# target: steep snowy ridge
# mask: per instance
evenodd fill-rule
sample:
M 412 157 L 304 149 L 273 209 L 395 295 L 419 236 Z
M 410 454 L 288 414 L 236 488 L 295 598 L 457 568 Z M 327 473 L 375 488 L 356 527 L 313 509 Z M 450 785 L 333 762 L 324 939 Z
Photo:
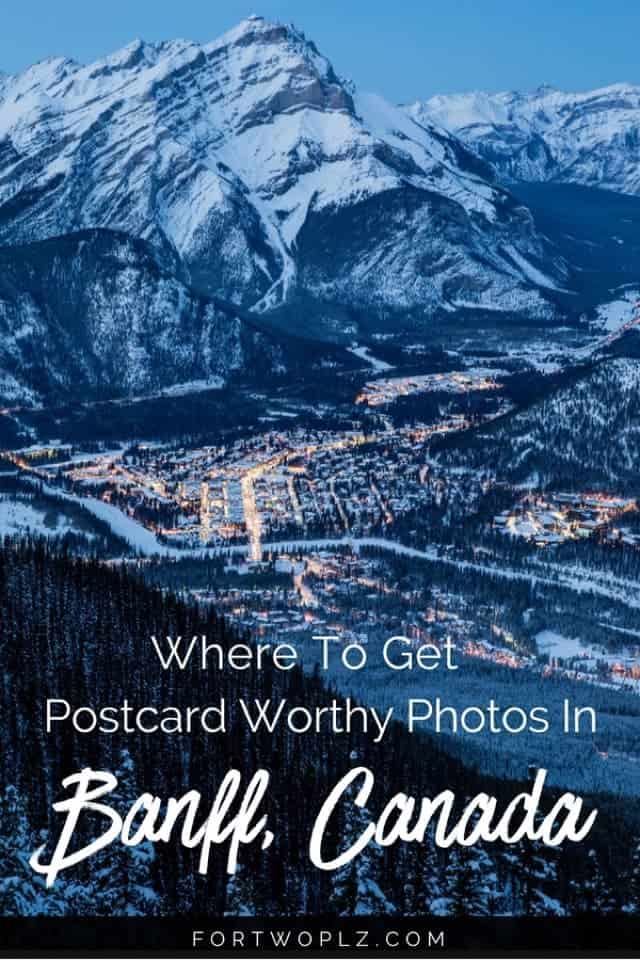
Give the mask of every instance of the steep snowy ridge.
M 328 60 L 297 29 L 252 17 L 213 43 L 202 45 L 182 40 L 153 44 L 137 41 L 89 67 L 64 59 L 50 59 L 3 81 L 0 90 L 0 244 L 27 243 L 95 227 L 117 230 L 148 240 L 163 255 L 176 251 L 189 284 L 202 294 L 218 296 L 258 311 L 288 310 L 291 324 L 304 333 L 305 309 L 336 334 L 345 308 L 356 316 L 408 314 L 427 323 L 435 311 L 453 311 L 458 301 L 548 318 L 555 314 L 547 292 L 563 282 L 565 267 L 536 232 L 529 211 L 493 182 L 491 170 L 453 137 L 423 119 L 419 123 L 380 97 L 363 95 L 337 76 Z
M 144 394 L 177 383 L 196 381 L 222 383 L 236 372 L 265 374 L 296 362 L 289 354 L 288 341 L 261 332 L 221 305 L 193 292 L 161 263 L 150 244 L 111 231 L 95 230 L 18 247 L 0 248 L 0 396 L 10 405 Z
M 545 85 L 528 94 L 509 92 L 491 94 L 480 92 L 436 96 L 424 101 L 417 101 L 406 108 L 408 115 L 420 122 L 437 123 L 456 134 L 481 157 L 490 162 L 501 175 L 507 178 L 527 180 L 556 180 L 633 194 L 640 194 L 640 87 L 621 83 L 595 90 L 579 93 L 565 93 Z
M 482 468 L 489 462 L 498 475 L 528 487 L 545 487 L 613 490 L 635 494 L 639 467 L 638 440 L 640 433 L 640 360 L 620 357 L 601 362 L 575 382 L 570 381 L 564 386 L 534 404 L 495 424 L 493 429 L 476 437 L 468 447 L 439 454 L 450 465 Z

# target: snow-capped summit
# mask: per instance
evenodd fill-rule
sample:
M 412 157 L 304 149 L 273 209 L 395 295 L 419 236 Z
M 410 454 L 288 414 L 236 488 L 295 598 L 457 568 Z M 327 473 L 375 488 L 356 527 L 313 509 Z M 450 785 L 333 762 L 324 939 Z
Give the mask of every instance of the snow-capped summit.
M 407 113 L 419 122 L 436 122 L 457 135 L 506 178 L 529 180 L 557 180 L 633 194 L 640 194 L 640 87 L 625 83 L 619 83 L 595 90 L 578 93 L 566 93 L 545 84 L 529 94 L 510 92 L 492 94 L 477 92 L 437 96 L 408 105 Z
M 56 58 L 5 79 L 0 89 L 0 243 L 26 243 L 101 226 L 150 241 L 163 258 L 177 254 L 186 281 L 201 294 L 214 295 L 258 311 L 286 309 L 301 329 L 307 316 L 338 333 L 346 308 L 352 317 L 407 314 L 426 323 L 435 312 L 455 312 L 461 304 L 551 315 L 545 292 L 563 281 L 563 265 L 551 259 L 526 210 L 492 181 L 492 172 L 450 135 L 421 117 L 419 122 L 379 96 L 361 94 L 339 76 L 325 56 L 297 28 L 252 16 L 213 42 L 202 44 L 181 40 L 151 44 L 138 40 L 90 66 Z

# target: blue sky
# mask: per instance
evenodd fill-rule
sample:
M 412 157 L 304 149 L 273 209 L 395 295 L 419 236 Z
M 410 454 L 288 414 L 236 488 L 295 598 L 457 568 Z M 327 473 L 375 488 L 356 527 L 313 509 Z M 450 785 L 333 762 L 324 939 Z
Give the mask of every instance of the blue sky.
M 377 91 L 396 101 L 467 89 L 530 89 L 542 83 L 579 90 L 623 80 L 640 84 L 640 2 L 629 0 L 511 0 L 367 0 L 307 0 L 303 2 L 236 0 L 97 0 L 6 0 L 0 19 L 0 70 L 11 73 L 50 55 L 66 54 L 86 63 L 140 37 L 151 41 L 179 36 L 202 41 L 210 40 L 249 14 L 258 13 L 269 18 L 297 23 L 330 59 L 338 72 L 356 81 L 362 88 Z

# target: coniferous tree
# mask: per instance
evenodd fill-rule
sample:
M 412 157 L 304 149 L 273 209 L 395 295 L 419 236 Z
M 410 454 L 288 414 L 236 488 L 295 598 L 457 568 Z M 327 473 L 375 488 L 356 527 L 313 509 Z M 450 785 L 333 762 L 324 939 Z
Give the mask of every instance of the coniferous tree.
M 152 870 L 155 855 L 153 845 L 147 841 L 135 846 L 127 846 L 117 841 L 97 855 L 92 873 L 96 913 L 103 915 L 148 916 L 162 913 L 162 899 L 155 888 Z M 128 750 L 122 750 L 115 775 L 119 785 L 110 795 L 110 803 L 123 817 L 140 792 L 136 785 L 135 765 Z
M 514 912 L 528 916 L 561 916 L 566 912 L 558 897 L 558 873 L 556 852 L 551 848 L 545 847 L 541 841 L 525 839 L 512 848 L 506 851 L 503 858 L 512 871 L 514 892 Z
M 482 916 L 489 915 L 495 899 L 495 878 L 489 859 L 481 847 L 456 846 L 451 851 L 445 874 L 445 895 L 440 902 L 438 912 L 457 917 Z
M 254 895 L 248 871 L 239 864 L 235 873 L 228 876 L 226 892 L 226 901 L 225 916 L 252 916 L 256 914 L 254 902 Z
M 587 856 L 587 862 L 586 875 L 580 884 L 574 884 L 574 889 L 578 886 L 576 899 L 579 911 L 585 911 L 590 913 L 601 914 L 608 913 L 615 909 L 615 903 L 611 888 L 601 868 L 596 851 L 591 849 Z
M 334 873 L 330 903 L 332 910 L 342 916 L 390 914 L 396 912 L 396 908 L 386 897 L 379 884 L 383 855 L 383 849 L 373 840 L 353 859 Z M 359 806 L 355 801 L 358 791 L 352 788 L 345 795 L 346 812 L 341 837 L 341 847 L 345 850 L 353 845 L 361 835 L 370 821 L 366 808 Z
M 499 856 L 497 844 L 482 851 L 487 860 L 474 871 L 465 868 L 456 880 L 438 865 L 446 858 L 439 851 L 433 867 L 421 861 L 423 844 L 381 849 L 372 844 L 345 868 L 332 876 L 310 868 L 305 852 L 316 803 L 357 760 L 372 770 L 376 779 L 373 804 L 401 785 L 411 796 L 430 795 L 455 783 L 471 795 L 489 786 L 486 778 L 418 734 L 410 738 L 399 724 L 389 729 L 384 750 L 366 734 L 352 734 L 349 738 L 292 736 L 283 725 L 271 734 L 250 735 L 236 717 L 226 737 L 216 741 L 204 736 L 160 736 L 154 739 L 120 734 L 81 736 L 66 722 L 43 736 L 40 712 L 33 707 L 46 696 L 63 697 L 74 705 L 119 704 L 125 697 L 139 704 L 175 704 L 179 709 L 225 696 L 230 704 L 238 698 L 283 698 L 313 708 L 340 694 L 326 686 L 322 675 L 310 676 L 297 669 L 285 674 L 274 671 L 159 671 L 153 657 L 141 655 L 141 642 L 152 633 L 190 636 L 200 632 L 224 647 L 239 638 L 215 612 L 143 583 L 135 568 L 120 569 L 61 555 L 44 542 L 5 542 L 0 551 L 0 644 L 4 667 L 0 677 L 0 764 L 3 782 L 19 785 L 28 838 L 23 844 L 27 857 L 43 841 L 31 837 L 29 825 L 45 831 L 51 843 L 60 832 L 60 817 L 51 806 L 61 795 L 61 779 L 84 766 L 114 771 L 123 745 L 130 750 L 129 762 L 121 763 L 119 788 L 108 799 L 124 811 L 144 789 L 165 798 L 195 786 L 209 799 L 232 764 L 246 773 L 264 765 L 272 774 L 268 813 L 276 837 L 270 850 L 243 850 L 243 866 L 251 880 L 250 908 L 256 913 L 388 912 L 394 905 L 408 915 L 450 908 L 449 892 L 460 910 L 541 914 L 566 912 L 572 857 L 562 858 L 541 845 L 511 848 L 508 856 Z M 162 908 L 172 913 L 225 912 L 228 878 L 221 858 L 212 857 L 207 876 L 197 875 L 197 857 L 174 837 L 170 843 L 129 849 L 118 842 L 86 861 L 63 872 L 45 903 L 19 884 L 13 909 L 82 914 L 153 913 Z M 366 813 L 345 798 L 327 831 L 327 845 L 344 849 L 380 811 Z M 621 878 L 629 873 L 615 821 L 603 811 L 593 832 L 594 848 L 612 847 L 608 856 Z M 105 827 L 103 817 L 82 814 L 77 841 L 84 845 Z M 501 803 L 512 798 L 513 783 L 500 778 L 489 783 Z M 3 820 L 0 824 L 2 856 L 15 857 Z M 521 606 L 524 610 L 537 603 L 529 588 L 522 588 Z M 496 582 L 477 576 L 485 595 L 495 596 Z M 5 878 L 19 877 L 24 860 L 2 872 Z M 476 890 L 470 902 L 460 894 L 466 883 Z M 468 669 L 490 672 L 495 668 L 475 662 Z M 456 570 L 451 571 L 451 590 L 457 589 Z M 3 894 L 10 901 L 10 885 L 5 883 Z M 305 807 L 299 797 L 314 798 Z M 44 889 L 35 878 L 36 894 Z M 27 865 L 24 876 L 34 877 Z
M 402 904 L 401 908 L 403 916 L 423 916 L 432 912 L 434 903 L 438 901 L 441 891 L 440 873 L 437 856 L 433 843 L 431 831 L 424 843 L 411 846 L 405 858 L 402 870 L 404 878 L 402 889 Z
M 640 842 L 637 842 L 634 847 L 631 864 L 631 868 L 629 874 L 627 884 L 626 911 L 633 913 L 640 913 Z
M 65 904 L 61 881 L 53 888 L 47 889 L 43 879 L 30 868 L 29 859 L 36 846 L 27 818 L 24 804 L 16 788 L 11 785 L 6 788 L 0 803 L 0 822 L 2 829 L 0 836 L 0 916 L 56 915 L 65 913 Z

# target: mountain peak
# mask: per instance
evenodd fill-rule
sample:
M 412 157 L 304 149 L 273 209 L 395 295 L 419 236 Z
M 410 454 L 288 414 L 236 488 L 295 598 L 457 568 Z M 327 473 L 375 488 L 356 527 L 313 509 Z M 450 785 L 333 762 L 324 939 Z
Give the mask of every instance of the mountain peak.
M 113 69 L 131 69 L 139 66 L 145 61 L 147 52 L 152 49 L 141 38 L 137 38 L 132 41 L 117 51 L 105 58 L 103 62 Z
M 258 15 L 252 15 L 242 21 L 224 34 L 207 45 L 205 49 L 209 52 L 221 51 L 228 47 L 250 48 L 254 46 L 272 48 L 281 58 L 285 50 L 302 58 L 308 63 L 313 61 L 316 69 L 323 74 L 334 72 L 326 57 L 322 56 L 313 42 L 307 39 L 303 31 L 291 23 L 287 24 L 274 20 L 268 20 Z
M 6 78 L 9 83 L 16 80 L 24 80 L 27 87 L 29 83 L 39 85 L 59 79 L 78 69 L 79 64 L 71 58 L 63 56 L 52 56 L 41 60 L 31 65 L 20 73 Z
M 214 41 L 209 46 L 218 47 L 235 44 L 248 44 L 254 42 L 284 41 L 289 38 L 301 36 L 300 32 L 292 25 L 287 25 L 275 20 L 268 20 L 262 16 L 255 14 L 245 18 Z
M 85 229 L 104 228 L 147 240 L 170 271 L 177 257 L 180 272 L 199 292 L 261 312 L 276 308 L 295 310 L 296 296 L 309 302 L 358 303 L 358 309 L 384 311 L 388 306 L 425 315 L 459 302 L 491 306 L 494 297 L 516 309 L 547 313 L 549 308 L 539 292 L 541 272 L 532 265 L 545 259 L 542 239 L 532 231 L 530 218 L 490 181 L 489 169 L 444 131 L 420 125 L 380 96 L 360 94 L 337 75 L 328 59 L 295 27 L 252 16 L 205 46 L 180 39 L 151 45 L 137 39 L 105 59 L 62 75 L 60 66 L 11 84 L 0 108 L 0 243 L 29 243 Z M 318 307 L 323 323 L 330 324 L 344 307 Z

